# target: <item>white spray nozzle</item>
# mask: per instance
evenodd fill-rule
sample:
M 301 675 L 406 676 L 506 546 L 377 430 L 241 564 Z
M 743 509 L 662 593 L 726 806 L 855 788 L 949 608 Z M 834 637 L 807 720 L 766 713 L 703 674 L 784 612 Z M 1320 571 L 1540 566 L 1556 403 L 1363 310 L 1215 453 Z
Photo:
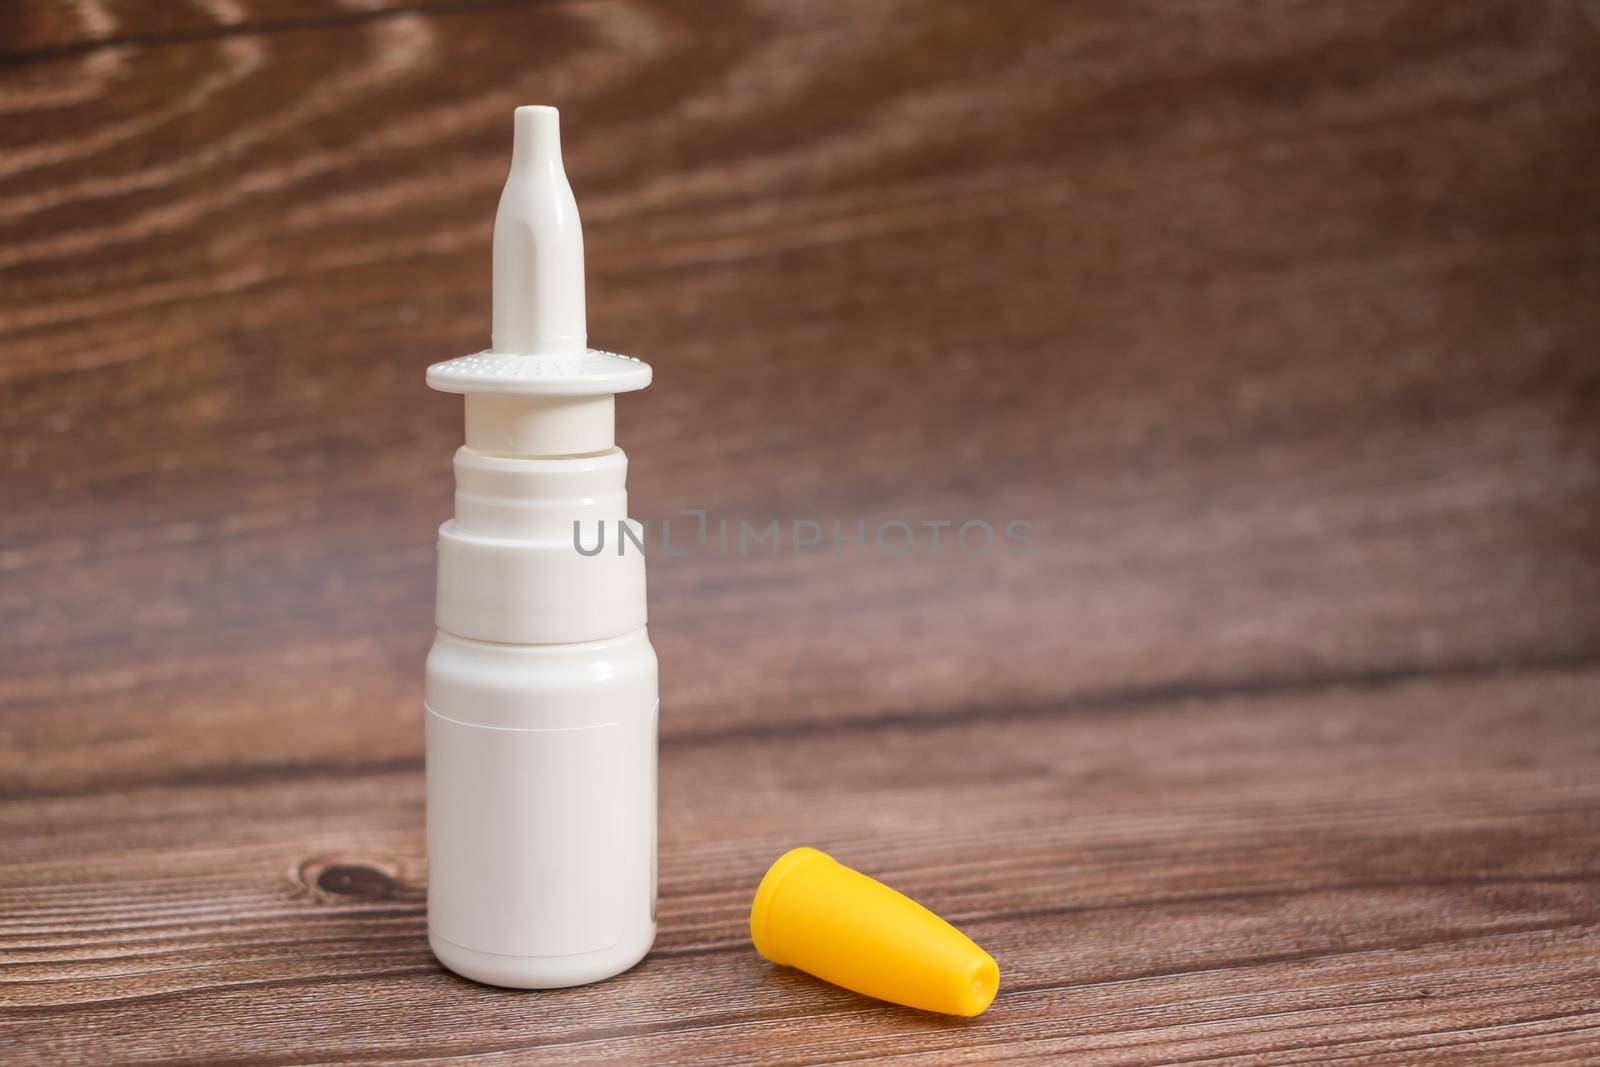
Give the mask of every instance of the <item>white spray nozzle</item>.
M 581 224 L 574 197 L 562 166 L 558 111 L 545 105 L 516 108 L 511 167 L 501 196 L 494 226 L 492 348 L 499 353 L 521 355 L 582 354 L 586 346 L 584 260 Z
M 599 451 L 612 447 L 613 394 L 643 388 L 652 380 L 649 366 L 635 359 L 587 348 L 583 239 L 577 207 L 562 164 L 557 110 L 546 106 L 524 106 L 515 110 L 512 161 L 496 214 L 493 241 L 492 348 L 430 366 L 426 380 L 433 389 L 467 395 L 467 446 L 481 451 L 512 455 L 560 455 Z

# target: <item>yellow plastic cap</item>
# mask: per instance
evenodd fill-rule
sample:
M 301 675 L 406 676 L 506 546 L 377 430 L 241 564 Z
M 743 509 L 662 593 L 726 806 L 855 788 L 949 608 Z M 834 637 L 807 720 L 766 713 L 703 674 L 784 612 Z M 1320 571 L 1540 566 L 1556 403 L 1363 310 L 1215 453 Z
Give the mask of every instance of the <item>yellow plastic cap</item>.
M 758 953 L 775 963 L 792 966 L 834 984 L 876 998 L 924 1010 L 971 1017 L 986 1010 L 997 994 L 999 975 L 995 960 L 949 923 L 907 897 L 812 848 L 802 847 L 786 852 L 767 871 L 757 891 L 751 910 L 751 934 Z

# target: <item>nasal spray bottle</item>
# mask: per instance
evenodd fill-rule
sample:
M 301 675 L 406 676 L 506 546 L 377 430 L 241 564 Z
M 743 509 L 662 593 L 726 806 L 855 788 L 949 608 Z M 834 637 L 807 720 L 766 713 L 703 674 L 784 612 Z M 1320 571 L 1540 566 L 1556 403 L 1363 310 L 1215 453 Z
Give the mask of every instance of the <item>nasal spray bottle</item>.
M 648 364 L 587 347 L 583 249 L 579 216 L 562 164 L 556 109 L 522 106 L 516 110 L 512 162 L 496 215 L 493 242 L 493 347 L 428 368 L 429 387 L 465 396 L 465 445 L 455 453 L 455 517 L 438 531 L 437 636 L 426 667 L 428 900 L 430 947 L 441 963 L 462 976 L 495 985 L 543 988 L 583 984 L 621 973 L 642 958 L 654 940 L 658 661 L 647 637 L 643 536 L 626 514 L 626 456 L 614 444 L 614 394 L 644 388 L 652 378 Z

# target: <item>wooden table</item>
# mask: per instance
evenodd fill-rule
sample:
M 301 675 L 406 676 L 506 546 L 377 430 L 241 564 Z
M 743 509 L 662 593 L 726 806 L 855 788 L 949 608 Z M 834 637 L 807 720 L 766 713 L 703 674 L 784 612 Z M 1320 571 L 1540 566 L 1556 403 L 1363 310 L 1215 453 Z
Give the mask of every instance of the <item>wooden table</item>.
M 1023 2 L 834 4 L 154 2 L 12 0 L 0 26 L 0 1060 L 350 1062 L 489 1057 L 551 1061 L 1087 1060 L 1575 1060 L 1600 1056 L 1600 15 L 1592 0 Z M 588 239 L 591 338 L 654 362 L 656 385 L 619 403 L 635 515 L 688 540 L 688 509 L 788 530 L 778 555 L 703 547 L 651 560 L 651 627 L 663 664 L 659 939 L 645 963 L 616 981 L 552 994 L 490 990 L 445 974 L 426 950 L 420 680 L 430 632 L 434 526 L 448 516 L 460 402 L 424 390 L 423 367 L 487 343 L 489 236 L 516 103 L 558 103 Z M 981 1020 L 950 1020 L 876 1004 L 763 962 L 747 942 L 746 909 L 765 864 L 800 843 L 817 845 L 940 910 L 999 958 L 1003 991 Z M 951 549 L 956 527 L 1027 521 L 1032 553 Z M 898 519 L 918 537 L 910 554 L 880 552 L 870 533 Z M 792 552 L 793 520 L 821 523 L 824 544 Z M 869 541 L 831 550 L 831 522 Z

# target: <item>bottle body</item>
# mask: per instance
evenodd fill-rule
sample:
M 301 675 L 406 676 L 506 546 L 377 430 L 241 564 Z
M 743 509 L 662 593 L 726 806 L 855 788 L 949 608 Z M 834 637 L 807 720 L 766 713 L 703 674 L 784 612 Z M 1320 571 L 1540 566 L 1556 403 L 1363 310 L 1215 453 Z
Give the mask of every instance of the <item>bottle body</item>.
M 653 941 L 656 878 L 657 664 L 644 626 L 615 638 L 554 645 L 516 645 L 469 639 L 440 631 L 427 661 L 427 813 L 430 947 L 443 964 L 464 977 L 505 987 L 550 988 L 594 982 L 624 971 L 644 956 Z

